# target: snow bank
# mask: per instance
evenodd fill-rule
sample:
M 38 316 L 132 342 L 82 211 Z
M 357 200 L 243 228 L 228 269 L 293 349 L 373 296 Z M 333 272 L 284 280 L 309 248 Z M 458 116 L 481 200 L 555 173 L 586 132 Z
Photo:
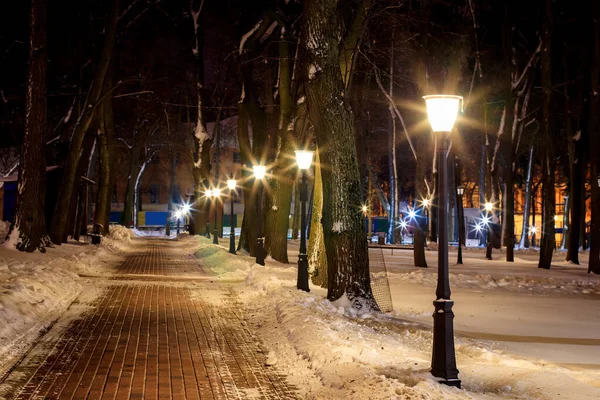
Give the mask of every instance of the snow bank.
M 390 314 L 361 313 L 342 300 L 331 302 L 326 300 L 326 290 L 311 285 L 311 293 L 296 290 L 296 264 L 285 265 L 268 260 L 266 266 L 255 265 L 250 257 L 229 255 L 224 248 L 210 245 L 206 239 L 201 239 L 195 252 L 199 262 L 221 277 L 246 275 L 244 281 L 234 286 L 248 328 L 260 338 L 268 353 L 267 364 L 284 373 L 291 384 L 297 387 L 301 398 L 312 399 L 536 399 L 596 399 L 600 392 L 596 385 L 600 380 L 600 374 L 592 371 L 573 371 L 539 360 L 519 359 L 494 348 L 491 344 L 463 337 L 456 337 L 457 360 L 464 391 L 438 384 L 430 373 L 432 336 L 431 329 L 418 323 L 402 320 Z M 424 274 L 417 279 L 426 279 Z
M 111 236 L 105 239 L 99 247 L 73 241 L 53 248 L 48 248 L 46 253 L 25 253 L 4 247 L 0 248 L 0 376 L 35 342 L 41 332 L 51 326 L 80 294 L 84 288 L 91 293 L 96 293 L 90 285 L 89 279 L 81 276 L 102 275 L 109 274 L 113 266 L 121 260 L 116 254 L 116 250 L 126 249 L 131 239 L 125 228 L 111 229 Z

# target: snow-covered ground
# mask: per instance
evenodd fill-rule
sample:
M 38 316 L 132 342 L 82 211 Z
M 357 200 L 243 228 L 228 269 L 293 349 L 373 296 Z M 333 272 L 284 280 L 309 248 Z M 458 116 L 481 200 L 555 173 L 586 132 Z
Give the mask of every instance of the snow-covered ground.
M 187 238 L 198 243 L 196 254 L 222 281 L 244 280 L 234 285 L 249 325 L 270 349 L 269 362 L 280 368 L 299 389 L 302 398 L 325 399 L 432 399 L 453 398 L 600 399 L 600 279 L 586 274 L 586 266 L 579 267 L 559 262 L 551 271 L 538 271 L 536 262 L 524 255 L 512 265 L 499 260 L 486 261 L 479 252 L 466 253 L 464 267 L 451 266 L 455 317 L 457 360 L 464 391 L 436 384 L 429 373 L 432 337 L 430 329 L 436 277 L 436 252 L 428 252 L 429 269 L 412 268 L 412 251 L 394 252 L 394 257 L 386 256 L 395 311 L 389 314 L 359 313 L 342 300 L 332 303 L 325 299 L 326 291 L 313 285 L 308 294 L 295 289 L 296 273 L 294 243 L 291 247 L 290 266 L 268 260 L 266 267 L 254 265 L 251 257 L 229 255 L 224 247 L 216 248 L 203 238 Z
M 50 327 L 85 289 L 91 294 L 95 293 L 86 276 L 110 274 L 111 268 L 121 260 L 120 251 L 126 250 L 130 242 L 130 231 L 121 227 L 117 227 L 111 230 L 111 236 L 104 239 L 102 245 L 96 246 L 73 241 L 53 248 L 48 248 L 46 253 L 25 253 L 15 250 L 13 241 L 8 241 L 0 246 L 0 377 L 23 355 L 38 338 L 40 334 Z

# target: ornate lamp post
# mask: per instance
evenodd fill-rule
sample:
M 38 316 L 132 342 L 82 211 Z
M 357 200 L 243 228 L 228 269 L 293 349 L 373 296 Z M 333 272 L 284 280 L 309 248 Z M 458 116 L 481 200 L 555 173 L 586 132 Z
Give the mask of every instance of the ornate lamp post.
M 265 265 L 264 256 L 264 239 L 262 231 L 262 180 L 264 179 L 266 172 L 266 166 L 256 165 L 252 167 L 253 169 L 255 181 L 258 181 L 257 203 L 258 225 L 258 229 L 256 255 L 256 263 L 263 266 Z
M 459 110 L 460 96 L 438 95 L 424 96 L 426 104 L 428 116 L 433 132 L 439 135 L 437 155 L 438 185 L 438 277 L 436 293 L 436 299 L 433 303 L 435 308 L 434 314 L 432 367 L 431 372 L 433 376 L 440 378 L 442 383 L 460 388 L 461 382 L 458 377 L 458 371 L 456 364 L 454 343 L 453 322 L 454 315 L 452 309 L 454 302 L 450 300 L 451 294 L 449 282 L 448 247 L 448 228 L 447 224 L 448 204 L 448 192 L 447 187 L 448 175 L 446 154 L 448 150 L 448 137 L 454 126 Z
M 458 255 L 457 264 L 463 264 L 462 257 L 462 246 L 464 235 L 464 229 L 462 229 L 462 224 L 464 220 L 463 213 L 463 204 L 462 197 L 464 193 L 464 187 L 458 185 L 457 190 L 457 199 L 458 223 L 459 234 L 458 241 Z
M 234 216 L 234 196 L 237 183 L 235 179 L 228 179 L 227 182 L 227 186 L 229 190 L 230 196 L 230 226 L 231 224 L 230 233 L 230 244 L 229 253 L 236 255 L 235 242 Z
M 313 151 L 295 151 L 297 166 L 302 171 L 300 192 L 301 210 L 301 236 L 298 263 L 297 289 L 309 292 L 308 262 L 306 244 L 306 203 L 308 196 L 306 171 L 311 167 L 313 156 Z
M 210 207 L 209 206 L 207 214 L 206 231 L 205 236 L 210 239 L 210 225 L 208 216 L 210 211 Z M 213 196 L 213 190 L 209 189 L 208 188 L 205 192 L 205 195 L 207 199 L 207 202 L 209 202 L 211 197 Z
M 221 193 L 221 189 L 220 188 L 216 188 L 212 190 L 212 191 L 214 211 L 214 223 L 213 240 L 213 244 L 218 244 L 218 201 L 220 197 Z
M 486 216 L 483 221 L 486 226 L 486 259 L 492 260 L 492 253 L 491 234 L 490 225 L 491 219 L 491 215 L 493 208 L 493 203 L 487 201 L 484 206 L 486 212 Z

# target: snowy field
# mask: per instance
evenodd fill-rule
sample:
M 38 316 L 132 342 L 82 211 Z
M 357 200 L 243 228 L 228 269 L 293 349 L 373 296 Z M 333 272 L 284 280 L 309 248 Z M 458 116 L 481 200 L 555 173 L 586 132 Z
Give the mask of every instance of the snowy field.
M 600 393 L 600 278 L 586 274 L 586 265 L 578 267 L 558 261 L 551 271 L 538 271 L 534 255 L 518 254 L 514 265 L 503 262 L 499 253 L 494 254 L 497 260 L 487 261 L 479 251 L 465 253 L 465 266 L 450 265 L 455 310 L 457 360 L 464 391 L 436 384 L 428 372 L 431 355 L 431 315 L 435 289 L 437 252 L 427 251 L 429 269 L 412 268 L 412 251 L 394 252 L 394 256 L 386 255 L 395 309 L 391 314 L 359 313 L 342 300 L 332 303 L 325 299 L 326 291 L 313 285 L 309 294 L 295 290 L 296 269 L 294 264 L 286 265 L 268 259 L 266 268 L 253 264 L 253 258 L 228 254 L 224 248 L 216 249 L 204 239 L 189 239 L 200 241 L 196 255 L 224 281 L 244 279 L 235 287 L 251 327 L 269 348 L 271 362 L 279 367 L 300 390 L 302 398 L 323 399 L 459 399 L 463 398 L 550 399 L 599 399 Z M 296 260 L 293 243 L 290 247 L 290 261 Z

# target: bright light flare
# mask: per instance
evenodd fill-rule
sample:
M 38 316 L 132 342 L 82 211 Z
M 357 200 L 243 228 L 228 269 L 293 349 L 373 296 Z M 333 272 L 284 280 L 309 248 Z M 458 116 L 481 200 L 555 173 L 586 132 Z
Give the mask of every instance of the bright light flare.
M 558 216 L 560 215 L 555 215 L 554 217 L 554 221 L 558 221 L 560 217 Z
M 182 212 L 181 210 L 177 210 L 175 213 L 175 218 L 178 219 L 182 218 Z
M 237 185 L 237 181 L 234 179 L 230 179 L 228 180 L 227 181 L 227 186 L 229 190 L 233 190 L 235 189 Z
M 476 224 L 475 227 L 476 232 L 479 233 L 483 230 L 483 228 L 481 224 Z
M 313 151 L 299 150 L 295 152 L 297 165 L 300 170 L 305 170 L 309 169 L 312 163 L 313 155 Z
M 408 224 L 405 220 L 401 220 L 400 222 L 400 226 L 402 230 L 406 230 L 408 226 Z
M 531 226 L 529 230 L 532 235 L 537 233 L 538 230 L 536 226 Z
M 184 203 L 181 209 L 181 212 L 185 215 L 189 214 L 191 209 L 191 207 L 190 205 L 186 203 L 185 205 Z
M 461 96 L 449 95 L 430 95 L 422 97 L 426 103 L 428 118 L 433 132 L 451 132 L 453 128 L 458 115 L 460 102 L 463 98 Z
M 422 202 L 422 203 L 424 207 L 428 207 L 430 204 L 430 200 L 426 198 L 427 199 L 423 199 Z
M 212 196 L 216 198 L 216 197 L 220 197 L 221 193 L 221 189 L 217 188 L 216 188 L 212 190 Z
M 409 219 L 413 220 L 416 219 L 417 214 L 415 210 L 414 209 L 411 209 L 408 211 L 408 215 Z
M 368 207 L 366 205 L 362 205 L 362 212 L 365 213 L 368 211 Z
M 485 205 L 485 210 L 489 212 L 493 210 L 493 203 L 489 202 L 486 202 Z
M 254 167 L 253 165 L 253 170 L 255 178 L 261 180 L 265 177 L 266 173 L 266 166 L 256 165 Z
M 205 190 L 205 196 L 208 197 L 212 197 L 213 193 L 213 190 L 209 189 Z

